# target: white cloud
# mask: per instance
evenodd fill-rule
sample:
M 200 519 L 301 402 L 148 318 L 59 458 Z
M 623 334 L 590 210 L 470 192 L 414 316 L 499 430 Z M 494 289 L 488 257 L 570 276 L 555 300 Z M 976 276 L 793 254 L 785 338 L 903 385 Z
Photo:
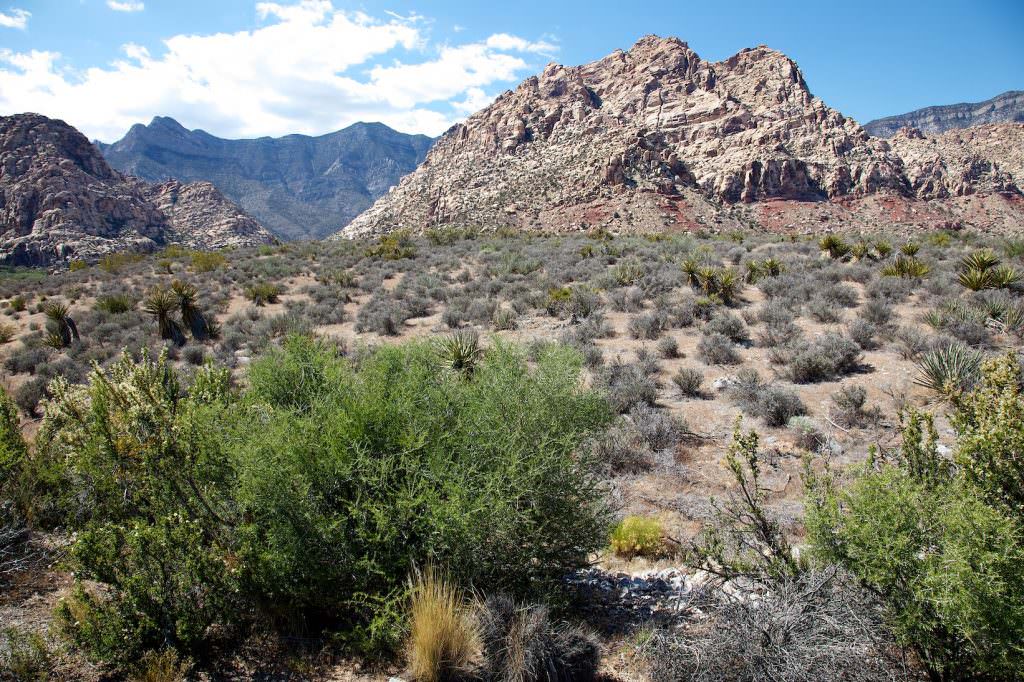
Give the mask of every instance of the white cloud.
M 255 9 L 260 23 L 256 30 L 206 35 L 177 35 L 165 40 L 160 51 L 133 44 L 122 46 L 123 57 L 108 65 L 77 70 L 67 67 L 58 53 L 42 51 L 16 52 L 0 48 L 0 113 L 32 111 L 63 118 L 93 138 L 117 140 L 131 125 L 163 114 L 218 135 L 241 137 L 295 133 L 321 134 L 358 121 L 380 121 L 404 131 L 438 135 L 462 117 L 491 101 L 484 90 L 507 87 L 540 66 L 529 62 L 536 54 L 557 48 L 548 41 L 532 42 L 503 32 L 480 42 L 436 46 L 429 41 L 429 20 L 417 15 L 374 18 L 362 13 L 336 10 L 330 0 L 303 0 L 297 3 L 258 2 Z
M 116 0 L 107 0 L 107 7 L 115 11 L 122 12 L 140 12 L 145 9 L 144 2 L 133 0 L 120 1 Z
M 13 28 L 23 30 L 27 28 L 28 19 L 31 17 L 31 13 L 25 10 L 15 8 L 6 13 L 0 11 L 0 27 Z

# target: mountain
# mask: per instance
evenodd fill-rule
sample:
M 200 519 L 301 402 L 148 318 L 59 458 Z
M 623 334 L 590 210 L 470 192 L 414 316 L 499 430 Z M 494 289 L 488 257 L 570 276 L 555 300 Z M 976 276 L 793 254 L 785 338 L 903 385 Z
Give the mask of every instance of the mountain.
M 0 117 L 0 265 L 44 265 L 74 259 L 95 259 L 109 252 L 130 250 L 149 251 L 168 243 L 182 243 L 199 249 L 249 245 L 272 242 L 272 236 L 211 187 L 184 184 L 173 191 L 177 199 L 168 201 L 169 190 L 126 177 L 111 168 L 95 146 L 77 130 L 63 121 L 29 113 Z
M 976 103 L 964 103 L 929 107 L 898 115 L 877 119 L 865 124 L 864 128 L 870 135 L 886 138 L 891 137 L 902 128 L 916 128 L 926 133 L 940 133 L 953 129 L 965 128 L 982 124 L 1024 122 L 1024 91 L 1008 91 L 985 101 Z
M 905 223 L 931 225 L 967 220 L 995 229 L 1019 225 L 1022 209 L 1019 169 L 1004 167 L 1003 157 L 1017 152 L 1021 126 L 993 127 L 991 145 L 973 150 L 948 142 L 963 154 L 945 157 L 938 146 L 917 150 L 917 140 L 895 143 L 869 136 L 861 126 L 812 95 L 798 66 L 783 54 L 763 46 L 744 50 L 721 62 L 704 61 L 680 39 L 645 36 L 627 51 L 619 50 L 596 62 L 574 67 L 552 64 L 442 136 L 418 169 L 341 232 L 341 236 L 371 235 L 399 228 L 418 230 L 442 224 L 565 230 L 602 226 L 612 229 L 727 229 L 753 225 L 771 229 L 870 228 Z M 903 147 L 913 152 L 910 160 L 900 156 Z
M 320 238 L 339 230 L 370 205 L 422 161 L 433 140 L 427 136 L 402 134 L 380 123 L 358 123 L 337 132 L 317 137 L 298 135 L 231 140 L 216 137 L 201 130 L 187 130 L 172 118 L 157 117 L 148 125 L 134 125 L 120 142 L 99 145 L 109 163 L 119 170 L 153 183 L 173 178 L 182 181 L 208 181 L 273 232 L 286 239 Z

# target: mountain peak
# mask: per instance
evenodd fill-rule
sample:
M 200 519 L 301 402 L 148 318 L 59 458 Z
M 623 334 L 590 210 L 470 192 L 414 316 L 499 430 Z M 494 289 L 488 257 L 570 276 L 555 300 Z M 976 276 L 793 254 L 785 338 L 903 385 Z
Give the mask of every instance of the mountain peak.
M 404 228 L 419 230 L 438 224 L 467 224 L 528 229 L 577 229 L 599 225 L 611 229 L 647 229 L 731 223 L 737 214 L 733 206 L 783 201 L 807 205 L 887 194 L 911 201 L 947 197 L 973 191 L 1001 191 L 1016 187 L 1016 175 L 1001 174 L 994 165 L 976 164 L 963 180 L 930 163 L 915 149 L 910 167 L 889 145 L 869 137 L 858 124 L 812 96 L 797 63 L 781 52 L 764 45 L 745 49 L 720 62 L 706 62 L 681 39 L 646 35 L 628 49 L 580 66 L 550 65 L 446 133 L 432 148 L 424 163 L 345 230 L 344 235 L 357 236 Z
M 927 107 L 907 113 L 883 118 L 871 121 L 863 126 L 869 133 L 877 137 L 890 137 L 896 134 L 900 129 L 908 127 L 920 129 L 924 133 L 940 133 L 949 130 L 994 123 L 1024 122 L 1024 91 L 1008 91 L 982 102 L 964 103 Z

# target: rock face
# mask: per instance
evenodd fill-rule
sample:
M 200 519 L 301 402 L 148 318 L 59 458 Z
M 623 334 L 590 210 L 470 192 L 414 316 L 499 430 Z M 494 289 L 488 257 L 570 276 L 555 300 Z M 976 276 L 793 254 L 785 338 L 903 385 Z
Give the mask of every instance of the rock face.
M 275 239 L 256 220 L 242 211 L 237 205 L 225 198 L 218 189 L 208 182 L 194 182 L 185 184 L 175 180 L 153 185 L 136 180 L 144 195 L 167 217 L 169 228 L 165 235 L 168 240 L 196 249 L 214 249 L 270 243 Z
M 745 50 L 722 62 L 705 62 L 681 40 L 646 36 L 627 51 L 617 51 L 596 62 L 574 68 L 553 64 L 446 133 L 434 146 L 422 165 L 342 232 L 342 236 L 368 235 L 401 228 L 420 230 L 434 225 L 453 224 L 530 229 L 578 229 L 599 225 L 614 229 L 690 228 L 701 224 L 725 228 L 756 224 L 774 228 L 781 217 L 799 219 L 807 207 L 838 206 L 816 221 L 842 220 L 853 203 L 881 196 L 907 201 L 962 195 L 983 189 L 1019 195 L 1020 174 L 997 161 L 1020 132 L 993 128 L 993 142 L 967 170 L 962 159 L 940 155 L 942 169 L 928 165 L 935 159 L 914 145 L 911 174 L 897 144 L 871 137 L 859 125 L 812 96 L 797 65 L 784 55 L 763 46 Z
M 222 196 L 218 204 L 201 188 L 182 188 L 176 214 L 169 217 L 151 200 L 153 190 L 112 170 L 98 150 L 82 134 L 64 122 L 32 113 L 0 117 L 0 265 L 46 265 L 74 259 L 93 259 L 113 251 L 134 250 L 149 251 L 169 242 L 179 242 L 210 249 L 227 241 L 238 245 L 267 242 L 272 238 L 243 214 L 233 219 Z M 203 201 L 198 207 L 188 205 L 194 199 Z
M 184 182 L 208 181 L 273 232 L 285 239 L 319 238 L 336 232 L 369 206 L 422 161 L 433 140 L 423 135 L 405 135 L 378 123 L 359 123 L 331 134 L 315 137 L 292 135 L 284 137 L 234 140 L 222 139 L 200 130 L 189 131 L 172 118 L 157 117 L 148 125 L 134 125 L 123 139 L 110 145 L 99 145 L 109 163 L 116 169 L 154 183 L 173 178 Z
M 982 102 L 928 107 L 907 113 L 874 120 L 864 125 L 865 130 L 873 136 L 886 138 L 891 137 L 903 128 L 917 128 L 923 132 L 932 134 L 984 124 L 1024 122 L 1024 91 L 1009 91 Z

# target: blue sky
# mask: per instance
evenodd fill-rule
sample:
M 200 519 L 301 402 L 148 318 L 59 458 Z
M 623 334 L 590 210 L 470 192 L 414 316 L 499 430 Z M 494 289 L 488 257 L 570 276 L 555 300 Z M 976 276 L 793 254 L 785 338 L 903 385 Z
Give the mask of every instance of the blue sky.
M 525 0 L 509 3 L 309 0 L 0 0 L 0 114 L 31 110 L 65 119 L 91 136 L 108 141 L 120 137 L 130 125 L 160 115 L 172 115 L 186 125 L 228 137 L 328 132 L 358 120 L 381 120 L 401 130 L 436 135 L 552 60 L 573 65 L 597 59 L 647 33 L 680 36 L 705 59 L 721 60 L 748 46 L 768 44 L 798 61 L 813 92 L 831 106 L 861 121 L 929 105 L 984 99 L 1008 89 L 1024 89 L 1024 0 L 976 0 L 972 2 L 742 2 L 564 2 Z

